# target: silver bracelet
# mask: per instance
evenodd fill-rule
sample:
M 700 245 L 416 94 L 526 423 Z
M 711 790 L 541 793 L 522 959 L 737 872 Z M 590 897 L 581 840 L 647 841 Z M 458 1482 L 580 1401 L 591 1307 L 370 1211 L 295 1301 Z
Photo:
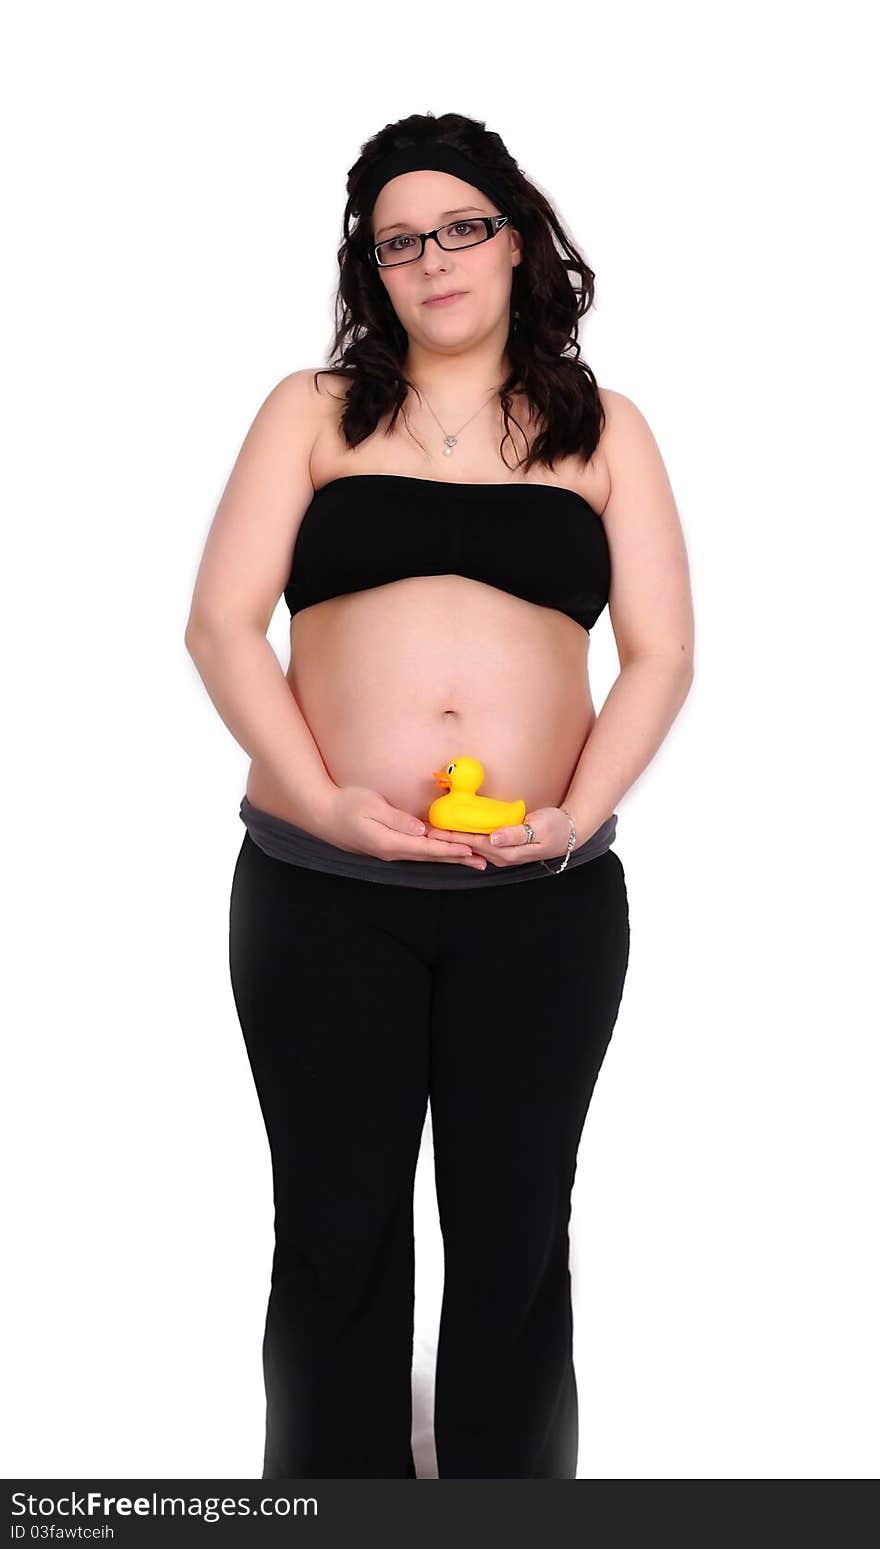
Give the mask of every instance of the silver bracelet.
M 560 810 L 565 811 L 569 821 L 570 827 L 570 831 L 566 853 L 564 858 L 559 866 L 554 868 L 545 861 L 541 862 L 550 873 L 556 875 L 566 868 L 569 859 L 576 842 L 576 834 L 574 822 L 566 809 L 560 808 Z

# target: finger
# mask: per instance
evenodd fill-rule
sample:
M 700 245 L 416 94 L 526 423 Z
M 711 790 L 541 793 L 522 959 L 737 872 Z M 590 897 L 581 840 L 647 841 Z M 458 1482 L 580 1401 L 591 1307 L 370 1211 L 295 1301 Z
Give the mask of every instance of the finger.
M 489 835 L 470 831 L 456 831 L 439 829 L 432 827 L 428 831 L 429 837 L 439 836 L 442 842 L 452 844 L 457 842 L 466 841 L 470 847 L 471 852 L 484 858 L 488 863 L 495 864 L 497 857 L 497 847 L 489 846 Z
M 488 836 L 493 848 L 509 849 L 513 848 L 522 849 L 528 842 L 523 825 L 516 825 L 515 827 L 501 828 L 494 829 Z
M 487 856 L 490 858 L 496 853 L 498 847 L 490 844 L 490 836 L 487 834 L 475 833 L 468 833 L 465 837 L 474 851 Z
M 462 831 L 447 830 L 429 826 L 427 832 L 427 837 L 432 838 L 436 838 L 444 842 L 451 843 L 469 843 L 472 836 Z
M 446 830 L 429 827 L 427 839 L 436 839 L 446 853 L 441 854 L 439 858 L 443 860 L 447 859 L 468 865 L 475 869 L 482 871 L 486 869 L 487 861 L 474 853 L 472 843 L 467 843 L 474 837 L 461 831 Z
M 494 865 L 501 867 L 529 862 L 539 858 L 535 853 L 538 847 L 534 841 L 511 842 L 511 838 L 517 831 L 512 829 L 493 830 L 489 835 L 472 835 L 470 839 L 474 852 L 483 855 Z M 493 836 L 497 833 L 502 837 L 497 842 Z
M 476 856 L 471 852 L 460 853 L 448 845 L 443 845 L 443 853 L 437 856 L 440 861 L 452 864 L 465 864 L 480 869 L 484 869 L 486 862 L 480 857 Z
M 395 836 L 398 851 L 402 852 L 401 858 L 421 860 L 435 859 L 441 861 L 457 862 L 463 859 L 471 858 L 473 853 L 471 847 L 457 839 L 453 841 L 434 839 L 429 836 L 421 837 L 402 836 L 398 832 Z
M 487 863 L 483 858 L 475 855 L 469 850 L 462 850 L 447 843 L 440 842 L 436 856 L 425 854 L 422 859 L 435 858 L 443 863 L 464 865 L 479 870 L 484 870 Z
M 473 854 L 480 857 L 493 867 L 503 863 L 499 858 L 499 847 L 490 845 L 488 834 L 469 833 L 467 837 Z

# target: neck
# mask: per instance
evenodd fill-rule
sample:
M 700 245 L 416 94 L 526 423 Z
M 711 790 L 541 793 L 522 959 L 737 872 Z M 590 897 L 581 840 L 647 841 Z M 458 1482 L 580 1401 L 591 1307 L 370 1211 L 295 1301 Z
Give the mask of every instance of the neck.
M 498 390 L 510 371 L 510 363 L 505 354 L 488 345 L 458 352 L 439 353 L 411 342 L 402 367 L 403 375 L 429 400 L 434 410 L 442 416 L 444 409 L 453 414 L 471 412 Z

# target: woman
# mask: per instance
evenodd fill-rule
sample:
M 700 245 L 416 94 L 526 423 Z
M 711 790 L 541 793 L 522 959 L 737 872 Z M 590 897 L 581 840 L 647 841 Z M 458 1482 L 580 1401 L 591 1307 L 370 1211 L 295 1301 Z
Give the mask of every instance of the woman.
M 413 1179 L 429 1100 L 445 1268 L 433 1415 L 439 1477 L 575 1477 L 578 1433 L 568 1253 L 570 1198 L 584 1117 L 618 1012 L 629 957 L 629 919 L 623 866 L 612 848 L 617 803 L 656 751 L 686 696 L 692 674 L 693 626 L 685 545 L 664 465 L 643 416 L 623 395 L 599 389 L 571 338 L 593 298 L 593 274 L 565 236 L 551 207 L 483 123 L 454 114 L 411 116 L 368 141 L 349 177 L 333 370 L 294 372 L 271 391 L 250 428 L 215 517 L 196 582 L 186 642 L 219 713 L 252 760 L 240 814 L 246 826 L 230 895 L 230 963 L 233 992 L 272 1152 L 276 1244 L 263 1350 L 268 1413 L 262 1477 L 415 1477 L 410 1441 L 414 1271 Z M 597 720 L 586 673 L 589 630 L 608 601 L 622 669 Z M 524 819 L 462 830 L 456 813 L 481 810 L 455 789 L 468 757 L 480 760 L 483 797 L 525 802 Z M 285 678 L 265 634 L 282 591 L 291 610 L 291 661 Z M 439 790 L 450 792 L 450 823 L 428 821 Z

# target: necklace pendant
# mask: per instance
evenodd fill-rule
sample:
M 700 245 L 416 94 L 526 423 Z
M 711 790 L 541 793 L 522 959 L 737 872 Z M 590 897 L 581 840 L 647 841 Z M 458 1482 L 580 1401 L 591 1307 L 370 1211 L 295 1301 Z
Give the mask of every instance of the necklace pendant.
M 457 437 L 451 435 L 447 435 L 444 437 L 446 444 L 444 448 L 443 455 L 448 457 L 452 455 L 453 448 L 457 443 Z

